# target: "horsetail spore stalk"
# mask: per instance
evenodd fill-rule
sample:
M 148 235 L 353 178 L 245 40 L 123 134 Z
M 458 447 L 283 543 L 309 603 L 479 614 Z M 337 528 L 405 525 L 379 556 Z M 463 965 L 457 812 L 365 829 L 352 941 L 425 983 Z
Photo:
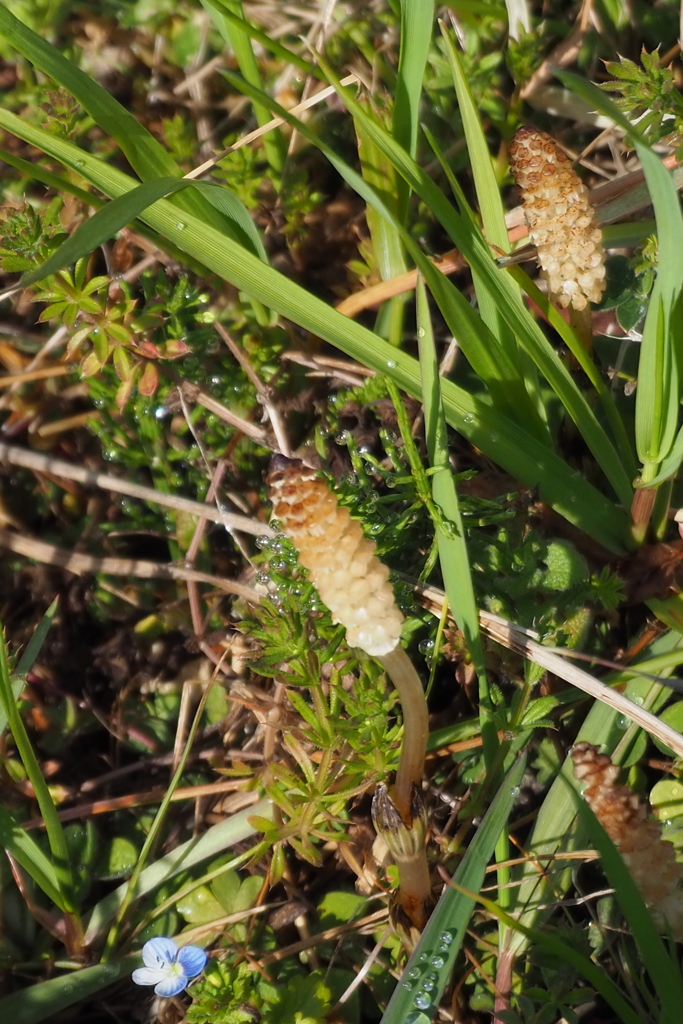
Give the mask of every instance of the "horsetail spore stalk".
M 605 286 L 605 254 L 600 226 L 595 212 L 589 201 L 588 191 L 574 170 L 570 160 L 551 136 L 530 126 L 523 126 L 516 131 L 509 149 L 510 168 L 521 195 L 531 238 L 537 249 L 538 261 L 547 280 L 550 298 L 564 308 L 569 307 L 570 317 L 584 344 L 589 348 L 591 336 L 589 302 L 600 302 Z
M 398 692 L 403 712 L 404 737 L 395 784 L 390 792 L 380 788 L 372 805 L 374 823 L 395 857 L 399 871 L 401 908 L 419 931 L 426 921 L 431 895 L 425 851 L 426 825 L 420 795 L 428 733 L 428 715 L 422 685 L 412 664 L 399 642 L 403 616 L 398 608 L 388 579 L 389 571 L 377 557 L 375 543 L 363 535 L 362 529 L 321 479 L 301 462 L 274 456 L 267 478 L 275 518 L 280 521 L 283 531 L 297 549 L 300 563 L 306 570 L 336 622 L 346 627 L 348 643 L 379 660 Z

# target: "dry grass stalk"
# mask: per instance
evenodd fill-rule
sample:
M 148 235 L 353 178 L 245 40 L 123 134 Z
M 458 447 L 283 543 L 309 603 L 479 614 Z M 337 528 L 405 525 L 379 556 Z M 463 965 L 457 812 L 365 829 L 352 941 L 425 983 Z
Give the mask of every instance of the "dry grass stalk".
M 580 742 L 573 747 L 574 776 L 587 785 L 583 796 L 617 848 L 648 905 L 665 919 L 674 937 L 679 941 L 683 940 L 683 888 L 679 885 L 683 872 L 683 866 L 676 861 L 674 846 L 662 838 L 662 828 L 660 823 L 649 817 L 650 807 L 627 786 L 617 784 L 619 770 L 607 755 L 598 753 L 598 748 L 587 742 Z
M 538 260 L 547 279 L 550 296 L 564 308 L 571 306 L 576 311 L 587 310 L 589 302 L 599 302 L 605 287 L 605 255 L 598 219 L 588 197 L 588 191 L 574 170 L 569 159 L 551 136 L 530 126 L 523 126 L 515 133 L 509 152 L 511 170 L 522 197 L 531 238 L 537 248 Z

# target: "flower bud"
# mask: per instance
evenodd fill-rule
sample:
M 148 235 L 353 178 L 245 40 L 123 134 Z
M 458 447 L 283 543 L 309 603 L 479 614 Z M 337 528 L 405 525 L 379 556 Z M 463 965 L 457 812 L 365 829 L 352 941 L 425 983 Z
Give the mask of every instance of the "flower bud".
M 605 252 L 602 245 L 602 234 L 595 212 L 589 202 L 588 191 L 574 170 L 569 159 L 551 136 L 530 126 L 523 126 L 516 131 L 509 150 L 510 168 L 522 197 L 531 240 L 536 245 L 539 263 L 547 280 L 550 297 L 565 308 L 570 305 L 578 311 L 586 309 L 589 302 L 600 302 L 605 286 Z
M 324 604 L 331 610 L 334 621 L 346 627 L 348 643 L 375 657 L 387 655 L 397 647 L 404 617 L 396 605 L 392 587 L 388 581 L 389 571 L 376 556 L 376 544 L 364 536 L 360 524 L 351 518 L 349 511 L 341 506 L 326 484 L 301 462 L 275 455 L 266 478 L 275 518 L 281 522 L 283 531 L 297 548 L 300 564 L 307 570 Z

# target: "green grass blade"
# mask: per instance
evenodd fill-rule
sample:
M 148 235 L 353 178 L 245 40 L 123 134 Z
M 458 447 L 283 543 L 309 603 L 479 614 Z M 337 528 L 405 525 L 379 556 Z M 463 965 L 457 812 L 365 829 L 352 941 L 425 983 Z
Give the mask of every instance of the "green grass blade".
M 367 206 L 366 218 L 377 265 L 382 279 L 387 280 L 408 270 L 400 232 L 397 226 L 372 207 Z M 393 168 L 359 125 L 357 129 L 358 151 L 363 179 L 383 200 L 398 222 L 400 218 L 396 176 Z M 395 296 L 382 308 L 389 311 L 384 315 L 387 322 L 376 324 L 376 331 L 397 347 L 401 344 L 404 331 L 404 313 L 406 296 Z
M 656 465 L 669 455 L 676 436 L 681 393 L 680 365 L 683 340 L 681 297 L 683 289 L 683 220 L 679 198 L 670 175 L 651 151 L 639 147 L 638 152 L 653 202 L 659 243 L 658 267 L 655 285 L 651 296 L 641 344 L 636 399 L 636 444 L 644 469 L 643 477 L 646 483 L 656 472 Z
M 378 372 L 390 375 L 397 385 L 418 398 L 421 393 L 419 371 L 416 360 L 389 345 L 366 328 L 347 318 L 235 244 L 227 241 L 222 233 L 188 214 L 184 218 L 184 229 L 178 229 L 178 208 L 162 198 L 140 216 L 153 229 L 228 282 Z M 610 550 L 622 553 L 621 537 L 627 524 L 625 514 L 577 473 L 569 471 L 565 463 L 518 424 L 448 380 L 442 384 L 445 415 L 450 424 L 525 486 L 539 489 L 539 497 Z M 68 142 L 30 124 L 0 108 L 0 126 L 69 166 L 75 168 L 98 188 L 114 198 L 134 188 L 138 182 Z
M 20 864 L 36 884 L 59 909 L 65 912 L 68 908 L 63 896 L 60 877 L 55 867 L 30 834 L 23 829 L 4 808 L 0 806 L 0 847 Z
M 342 86 L 324 63 L 325 72 L 354 117 L 364 121 L 368 131 L 399 172 L 431 210 L 474 271 L 478 273 L 495 299 L 496 305 L 557 395 L 579 430 L 622 504 L 629 506 L 632 494 L 631 482 L 610 440 L 596 418 L 589 404 L 548 342 L 540 328 L 523 304 L 515 286 L 508 276 L 497 268 L 483 236 L 467 218 L 460 217 L 448 202 L 435 184 L 376 121 L 370 119 L 348 90 Z
M 400 48 L 392 122 L 392 133 L 397 142 L 415 159 L 417 155 L 417 147 L 419 124 L 419 111 L 423 80 L 431 39 L 434 14 L 434 0 L 400 0 Z M 405 225 L 408 206 L 409 190 L 403 178 L 397 180 L 397 214 L 401 223 Z
M 395 101 L 392 122 L 393 137 L 412 157 L 416 158 L 419 123 L 419 108 L 424 74 L 431 40 L 434 11 L 434 0 L 400 0 L 400 48 Z
M 434 501 L 455 531 L 451 534 L 437 527 L 436 535 L 441 569 L 449 605 L 458 625 L 462 630 L 478 676 L 481 715 L 488 721 L 492 709 L 488 689 L 483 647 L 479 627 L 479 621 L 464 530 L 456 488 L 451 473 L 446 421 L 444 417 L 439 370 L 425 286 L 422 279 L 418 279 L 417 294 L 417 329 L 427 448 L 430 464 L 434 471 L 432 478 L 432 493 Z M 491 722 L 483 721 L 482 728 L 487 764 L 491 764 L 498 746 L 497 731 L 488 727 Z
M 251 29 L 245 17 L 241 0 L 221 0 L 217 3 L 212 0 L 201 0 L 202 5 L 209 14 L 223 37 L 232 49 L 243 77 L 260 91 L 264 88 L 258 64 L 255 57 L 251 40 Z M 272 172 L 273 185 L 278 188 L 286 157 L 286 143 L 279 128 L 275 128 L 262 137 L 263 149 Z M 258 124 L 261 128 L 272 119 L 268 108 L 260 104 L 254 103 L 254 112 Z M 234 16 L 228 21 L 224 16 L 224 9 Z
M 396 987 L 380 1024 L 404 1024 L 408 1017 L 418 1011 L 430 1018 L 434 1015 L 446 986 L 450 981 L 453 967 L 475 905 L 475 899 L 449 887 L 444 891 L 404 972 L 402 980 Z M 507 774 L 453 878 L 454 882 L 473 893 L 478 893 L 483 883 L 487 865 L 492 856 L 499 837 L 504 829 L 518 788 L 523 776 L 525 761 L 521 758 Z M 428 973 L 436 978 L 428 994 L 429 1006 L 423 1006 L 418 1002 L 424 977 Z M 439 956 L 440 966 L 434 965 L 433 956 Z
M 182 177 L 182 171 L 174 159 L 136 119 L 104 89 L 59 52 L 10 13 L 4 5 L 0 4 L 0 32 L 27 60 L 73 95 L 104 132 L 116 141 L 139 177 L 144 180 L 162 177 Z M 210 205 L 199 194 L 188 193 L 177 196 L 177 205 L 214 224 L 217 219 Z
M 436 269 L 409 233 L 400 223 L 379 194 L 309 128 L 272 102 L 270 108 L 295 126 L 300 133 L 323 152 L 351 187 L 399 233 L 404 245 L 422 274 L 439 306 L 449 327 L 476 373 L 489 388 L 496 404 L 512 419 L 517 419 L 542 437 L 544 432 L 527 393 L 524 380 L 515 362 L 505 350 L 496 345 L 496 339 L 456 286 Z M 372 141 L 365 128 L 368 119 L 366 113 L 357 123 L 359 132 Z M 242 84 L 243 92 L 252 88 L 247 84 Z M 230 81 L 235 77 L 226 72 L 226 76 Z
M 509 249 L 508 233 L 505 222 L 505 213 L 486 138 L 483 129 L 479 112 L 463 69 L 459 54 L 448 31 L 442 24 L 441 29 L 452 74 L 473 176 L 477 199 L 485 235 L 488 241 L 506 253 Z
M 3 149 L 0 149 L 0 161 L 13 167 L 31 180 L 39 181 L 44 185 L 59 194 L 71 194 L 89 206 L 97 207 L 103 203 L 102 198 L 77 186 L 66 177 L 52 173 L 39 164 L 25 160 Z
M 593 84 L 567 72 L 558 72 L 557 77 L 596 109 L 610 117 L 628 133 L 637 151 L 654 208 L 659 242 L 658 271 L 647 314 L 640 353 L 636 405 L 636 443 L 639 456 L 643 464 L 643 480 L 646 484 L 657 475 L 658 464 L 670 454 L 676 438 L 681 392 L 681 353 L 683 345 L 683 325 L 681 299 L 683 288 L 683 263 L 679 257 L 683 246 L 683 217 L 678 196 L 670 174 L 642 139 L 637 127 L 632 125 L 605 94 Z
M 611 391 L 606 385 L 594 361 L 578 337 L 575 331 L 521 267 L 512 265 L 507 271 L 510 276 L 532 300 L 565 343 L 596 391 L 605 417 L 610 427 L 622 464 L 631 480 L 637 475 L 637 466 L 632 443 Z
M 251 39 L 258 43 L 266 52 L 271 54 L 280 62 L 286 66 L 290 64 L 305 74 L 324 80 L 324 76 L 312 63 L 281 43 L 253 24 L 240 17 L 233 12 L 232 0 L 212 0 L 215 6 L 220 8 L 222 18 L 227 25 L 233 26 L 243 32 L 246 31 Z
M 267 261 L 266 254 L 255 227 L 238 197 L 221 186 L 195 182 L 191 180 L 166 177 L 143 183 L 109 202 L 85 222 L 39 267 L 23 276 L 20 283 L 22 287 L 26 287 L 72 264 L 95 249 L 140 215 L 146 209 L 161 198 L 189 187 L 197 187 L 223 193 L 221 201 L 225 213 L 234 212 L 231 222 L 233 240 L 249 249 L 255 255 Z M 185 227 L 180 220 L 176 226 L 181 231 Z M 250 228 L 248 235 L 244 228 Z
M 204 833 L 181 844 L 164 856 L 143 869 L 137 881 L 136 899 L 148 894 L 180 873 L 188 871 L 204 861 L 222 854 L 232 846 L 254 836 L 259 830 L 249 823 L 251 818 L 265 818 L 272 821 L 273 812 L 270 800 L 263 800 L 251 807 L 238 813 L 210 828 Z M 86 923 L 85 945 L 91 945 L 98 940 L 123 903 L 128 887 L 127 881 L 105 897 L 92 909 Z M 250 854 L 245 854 L 242 859 L 247 859 Z
M 14 700 L 18 700 L 25 685 L 25 676 L 32 666 L 46 637 L 52 623 L 58 607 L 58 599 L 55 599 L 48 609 L 35 630 L 10 679 L 12 696 Z M 4 705 L 0 703 L 0 735 L 3 733 L 8 723 Z
M 77 908 L 74 892 L 73 880 L 68 852 L 63 830 L 51 795 L 42 773 L 17 706 L 12 690 L 7 653 L 3 631 L 0 626 L 0 700 L 18 752 L 34 791 L 44 822 L 54 863 L 54 869 L 61 897 L 60 905 L 69 913 L 75 913 Z
M 492 901 L 479 896 L 478 900 L 489 912 L 500 920 L 511 931 L 516 931 L 532 943 L 537 954 L 542 951 L 550 954 L 560 962 L 572 965 L 619 1016 L 620 1024 L 642 1024 L 642 1018 L 625 999 L 600 965 L 594 963 L 571 945 L 549 931 L 541 931 L 521 924 L 502 910 Z
M 140 964 L 139 954 L 134 953 L 112 964 L 99 964 L 66 974 L 61 975 L 19 991 L 0 999 L 0 1019 L 15 1024 L 39 1024 L 43 1021 L 54 1021 L 61 1017 L 61 1012 L 95 994 L 124 977 Z

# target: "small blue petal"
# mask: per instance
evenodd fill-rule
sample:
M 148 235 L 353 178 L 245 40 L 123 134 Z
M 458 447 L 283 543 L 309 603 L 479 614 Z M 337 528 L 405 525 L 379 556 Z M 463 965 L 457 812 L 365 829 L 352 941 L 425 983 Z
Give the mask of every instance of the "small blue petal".
M 157 996 L 166 997 L 171 997 L 177 995 L 185 989 L 188 983 L 188 979 L 186 975 L 182 974 L 178 974 L 167 977 L 156 985 L 154 991 Z
M 151 939 L 143 945 L 142 956 L 144 964 L 148 967 L 153 968 L 163 969 L 168 967 L 175 963 L 178 951 L 176 944 L 169 938 L 160 937 Z
M 167 977 L 167 971 L 156 968 L 143 967 L 135 970 L 132 975 L 133 982 L 138 985 L 155 985 L 163 980 Z
M 178 953 L 177 962 L 182 968 L 188 978 L 192 978 L 201 973 L 206 964 L 208 957 L 205 951 L 198 947 L 188 945 L 180 949 Z

